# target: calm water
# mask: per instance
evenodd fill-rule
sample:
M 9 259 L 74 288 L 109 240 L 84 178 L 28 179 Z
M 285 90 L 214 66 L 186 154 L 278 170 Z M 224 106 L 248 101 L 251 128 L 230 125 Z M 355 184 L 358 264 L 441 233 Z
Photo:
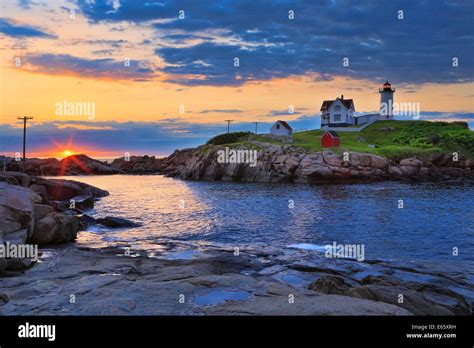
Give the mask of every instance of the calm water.
M 283 184 L 254 184 L 215 182 L 190 182 L 158 176 L 94 176 L 73 178 L 109 190 L 110 196 L 101 199 L 95 206 L 95 217 L 109 215 L 122 217 L 143 223 L 143 228 L 109 230 L 92 228 L 89 233 L 80 233 L 79 241 L 87 242 L 98 241 L 108 244 L 125 242 L 145 248 L 151 248 L 160 240 L 200 241 L 230 246 L 270 246 L 283 250 L 296 246 L 317 251 L 319 247 L 335 242 L 343 244 L 365 244 L 365 259 L 381 259 L 397 261 L 434 264 L 442 269 L 446 267 L 469 271 L 474 268 L 474 187 L 466 185 L 415 184 L 387 183 L 347 185 L 330 185 L 318 186 Z M 459 256 L 452 257 L 452 247 L 459 248 Z M 404 209 L 398 209 L 399 200 L 403 200 Z M 290 200 L 294 201 L 294 209 L 289 208 Z

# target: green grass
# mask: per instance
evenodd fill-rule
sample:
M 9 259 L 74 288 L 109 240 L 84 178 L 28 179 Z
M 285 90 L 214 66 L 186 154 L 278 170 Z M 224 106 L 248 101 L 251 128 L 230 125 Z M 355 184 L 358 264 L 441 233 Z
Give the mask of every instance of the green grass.
M 371 153 L 380 155 L 397 160 L 413 156 L 424 158 L 434 153 L 449 153 L 456 152 L 469 158 L 474 158 L 474 132 L 466 128 L 463 124 L 451 122 L 407 121 L 378 121 L 359 132 L 339 132 L 342 145 L 338 148 L 331 148 L 331 151 L 340 153 L 346 151 Z M 234 133 L 217 138 L 217 143 L 236 146 L 246 144 L 250 147 L 254 141 L 273 144 L 288 145 L 295 147 L 300 147 L 312 152 L 324 150 L 320 147 L 321 130 L 312 130 L 293 134 L 293 144 L 286 144 L 277 140 L 267 138 L 261 135 Z M 380 128 L 393 128 L 393 131 L 384 131 Z M 369 144 L 377 145 L 375 148 L 369 148 Z

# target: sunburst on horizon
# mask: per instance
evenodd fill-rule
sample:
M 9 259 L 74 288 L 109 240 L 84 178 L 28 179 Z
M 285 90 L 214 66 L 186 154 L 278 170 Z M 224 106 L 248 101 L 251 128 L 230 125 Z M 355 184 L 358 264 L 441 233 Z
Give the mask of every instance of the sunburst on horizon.
M 65 150 L 61 153 L 62 157 L 68 157 L 74 154 L 74 152 L 70 150 Z

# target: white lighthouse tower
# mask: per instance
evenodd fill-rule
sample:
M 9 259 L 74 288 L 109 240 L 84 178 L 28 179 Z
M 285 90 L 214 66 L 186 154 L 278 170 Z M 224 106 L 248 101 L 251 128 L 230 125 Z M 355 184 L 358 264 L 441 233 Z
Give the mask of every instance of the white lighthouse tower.
M 393 95 L 395 91 L 395 89 L 391 87 L 391 84 L 387 81 L 383 84 L 383 88 L 379 89 L 380 97 L 380 116 L 382 116 L 382 119 L 393 119 Z

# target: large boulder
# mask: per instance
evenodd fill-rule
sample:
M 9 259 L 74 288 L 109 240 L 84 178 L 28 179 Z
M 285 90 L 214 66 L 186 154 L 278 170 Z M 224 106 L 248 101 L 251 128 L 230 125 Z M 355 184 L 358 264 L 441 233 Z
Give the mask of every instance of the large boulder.
M 316 164 L 312 164 L 308 166 L 306 166 L 301 168 L 301 174 L 302 176 L 306 176 L 312 178 L 328 178 L 332 176 L 332 172 L 327 166 Z
M 418 167 L 418 168 L 422 166 L 423 164 L 424 163 L 420 160 L 415 158 L 408 158 L 400 161 L 400 166 L 409 166 Z
M 388 168 L 389 166 L 389 161 L 384 157 L 379 156 L 375 155 L 371 155 L 371 166 L 375 168 L 384 170 Z
M 31 243 L 41 245 L 64 243 L 72 241 L 76 239 L 79 228 L 79 217 L 67 215 L 62 213 L 52 212 L 42 219 L 37 221 L 35 225 L 34 232 L 30 241 Z
M 33 234 L 34 226 L 34 204 L 41 202 L 41 197 L 31 190 L 22 186 L 10 185 L 0 181 L 0 244 L 7 241 L 14 244 L 23 243 Z
M 382 286 L 369 284 L 353 288 L 347 294 L 348 296 L 393 304 L 406 309 L 416 315 L 453 315 L 454 313 L 447 308 L 426 299 L 421 293 L 398 286 Z M 403 301 L 400 301 L 401 295 L 403 296 Z
M 342 166 L 343 162 L 342 156 L 341 155 L 337 155 L 331 152 L 324 151 L 323 154 L 324 160 L 328 165 L 338 167 Z
M 53 212 L 53 208 L 49 205 L 39 204 L 35 204 L 34 207 L 34 217 L 35 221 L 38 220 L 40 220 L 47 216 L 49 213 Z
M 48 201 L 48 197 L 47 192 L 45 186 L 41 185 L 33 184 L 30 187 L 30 189 L 40 195 L 43 201 L 43 203 L 47 203 Z
M 417 174 L 420 168 L 421 167 L 413 166 L 403 166 L 403 165 L 399 167 L 402 173 L 402 175 L 407 176 L 413 176 Z
M 95 197 L 100 197 L 107 196 L 108 192 L 100 189 L 91 185 L 72 180 L 58 179 L 47 179 L 39 177 L 31 177 L 32 184 L 37 185 L 43 186 L 46 191 L 49 200 L 69 200 L 77 196 L 83 196 L 83 195 Z

